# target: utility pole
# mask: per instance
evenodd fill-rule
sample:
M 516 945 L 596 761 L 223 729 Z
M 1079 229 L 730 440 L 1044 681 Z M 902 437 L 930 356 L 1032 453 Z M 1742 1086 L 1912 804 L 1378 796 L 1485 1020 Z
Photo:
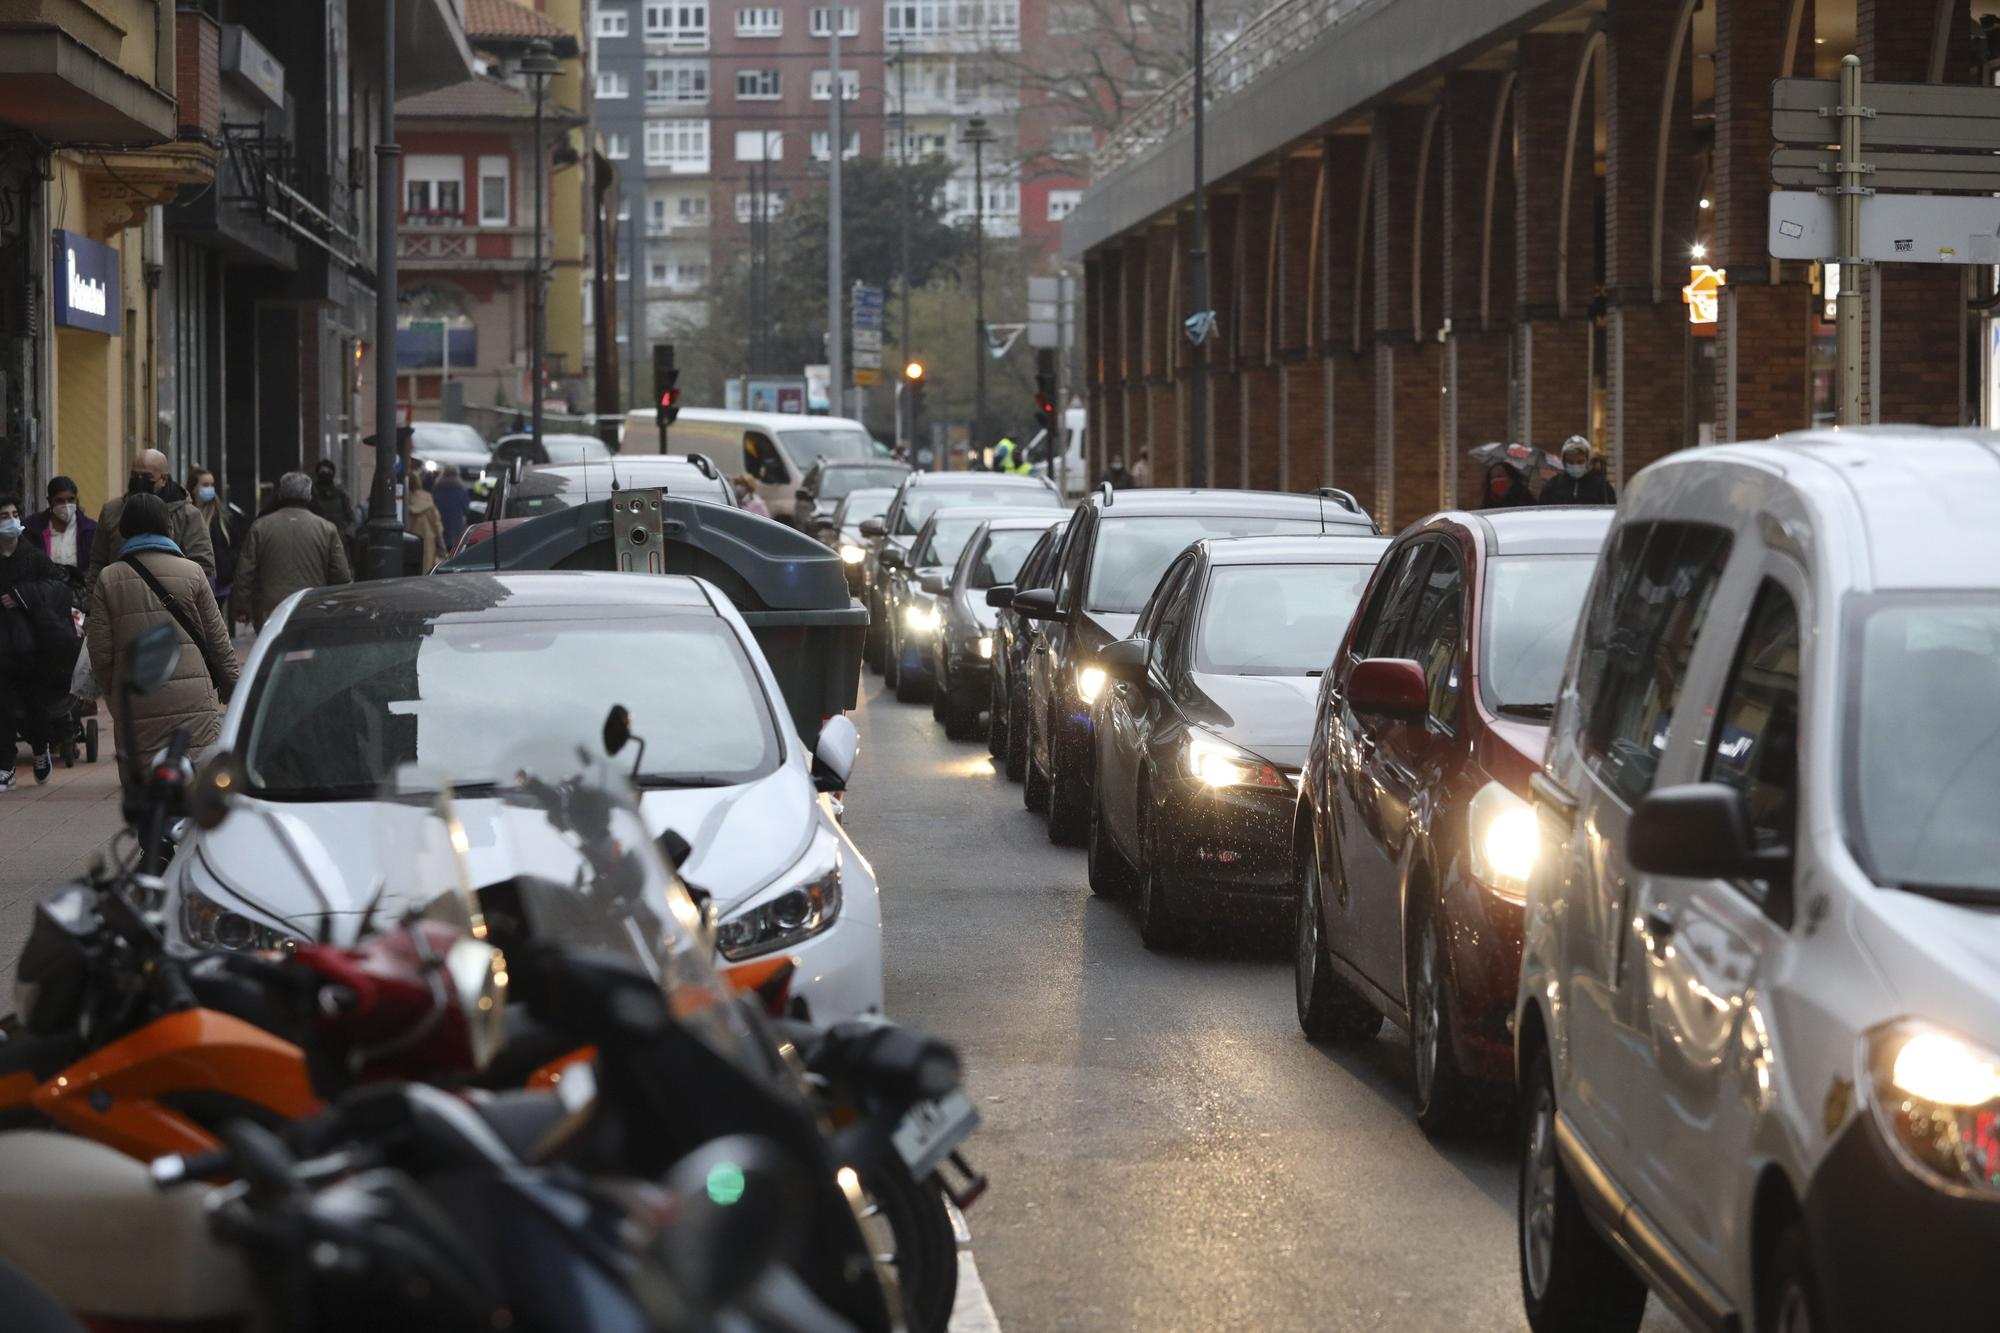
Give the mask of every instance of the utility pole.
M 1208 257 L 1204 174 L 1205 100 L 1205 0 L 1193 0 L 1192 103 L 1193 169 L 1193 238 L 1189 256 L 1191 267 L 1191 301 L 1195 317 L 1202 317 L 1209 308 Z M 1207 330 L 1204 322 L 1203 335 L 1191 348 L 1189 407 L 1189 485 L 1199 487 L 1208 485 Z
M 398 206 L 400 190 L 400 147 L 396 139 L 395 93 L 396 83 L 396 0 L 384 0 L 380 138 L 375 149 L 377 164 L 376 270 L 377 276 L 376 347 L 376 454 L 367 525 L 368 577 L 391 578 L 401 574 L 403 526 L 395 505 L 394 472 L 398 451 L 395 348 L 397 320 L 398 258 Z
M 530 291 L 531 305 L 531 435 L 538 446 L 544 433 L 544 388 L 546 353 L 544 248 L 546 155 L 542 136 L 546 80 L 562 70 L 547 41 L 536 40 L 531 45 L 519 68 L 534 84 L 533 139 L 534 162 L 533 267 Z
M 1861 153 L 1861 61 L 1851 53 L 1842 59 L 1840 78 L 1840 118 L 1841 132 L 1839 212 L 1840 286 L 1837 301 L 1837 355 L 1840 366 L 1841 390 L 1838 418 L 1840 426 L 1863 425 L 1862 406 L 1863 374 L 1861 347 L 1861 295 L 1858 280 L 1861 267 L 1860 210 L 1864 181 Z
M 910 287 L 910 204 L 908 178 L 909 160 L 909 139 L 907 129 L 906 54 L 903 38 L 896 39 L 898 149 L 900 330 L 899 350 L 906 364 L 912 357 Z M 913 444 L 914 421 L 905 432 L 905 382 L 898 378 L 898 406 L 895 437 L 898 445 Z
M 843 289 L 842 256 L 842 91 L 840 73 L 840 31 L 843 9 L 838 3 L 827 7 L 829 19 L 829 152 L 827 338 L 829 377 L 829 414 L 846 417 L 848 396 L 843 353 L 842 301 Z
M 591 152 L 593 216 L 593 291 L 595 376 L 594 392 L 597 432 L 609 447 L 616 448 L 619 407 L 613 331 L 614 307 L 611 289 L 608 251 L 610 227 L 606 214 L 614 197 L 610 189 L 616 174 L 600 154 Z
M 985 447 L 986 417 L 986 364 L 989 357 L 987 329 L 984 314 L 984 221 L 983 150 L 995 137 L 983 116 L 973 115 L 968 121 L 961 140 L 973 147 L 975 158 L 975 313 L 976 335 L 975 362 L 975 409 L 969 451 L 977 457 Z
M 626 258 L 625 287 L 628 313 L 625 363 L 628 369 L 626 403 L 628 407 L 640 401 L 637 356 L 639 347 L 649 335 L 641 320 L 640 273 L 644 258 L 639 236 L 636 206 L 628 202 L 624 230 L 625 242 L 620 251 Z

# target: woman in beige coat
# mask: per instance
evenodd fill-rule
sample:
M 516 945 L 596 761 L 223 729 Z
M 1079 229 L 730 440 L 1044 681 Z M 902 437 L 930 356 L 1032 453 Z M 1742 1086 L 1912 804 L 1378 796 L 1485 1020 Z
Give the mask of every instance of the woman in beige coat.
M 105 564 L 89 598 L 86 640 L 94 673 L 110 699 L 116 700 L 129 671 L 128 659 L 137 637 L 157 624 L 174 625 L 182 650 L 174 675 L 164 687 L 132 700 L 130 720 L 113 714 L 115 725 L 131 725 L 130 737 L 121 729 L 116 739 L 122 780 L 134 783 L 131 758 L 147 759 L 167 744 L 176 730 L 187 727 L 191 752 L 215 744 L 221 731 L 221 700 L 235 684 L 239 668 L 204 569 L 182 555 L 170 536 L 167 505 L 154 495 L 132 495 L 126 500 L 118 521 L 118 556 Z M 188 627 L 180 624 L 133 564 L 140 562 L 177 606 Z M 219 692 L 210 671 L 211 662 L 224 688 Z

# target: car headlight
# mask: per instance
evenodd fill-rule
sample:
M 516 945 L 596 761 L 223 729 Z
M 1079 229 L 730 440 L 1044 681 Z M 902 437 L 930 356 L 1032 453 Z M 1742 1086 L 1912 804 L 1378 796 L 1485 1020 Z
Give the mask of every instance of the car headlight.
M 906 607 L 904 613 L 906 624 L 910 629 L 923 633 L 934 632 L 940 623 L 941 618 L 938 608 L 933 604 L 913 602 Z
M 1274 766 L 1255 754 L 1215 737 L 1198 732 L 1190 732 L 1187 750 L 1187 762 L 1191 775 L 1209 787 L 1244 786 L 1283 788 L 1289 785 Z
M 1899 1159 L 1922 1180 L 1950 1192 L 1985 1198 L 2000 1198 L 2000 1055 L 1939 1028 L 1903 1021 L 1875 1031 L 1866 1038 L 1866 1079 L 1870 1107 L 1877 1125 Z
M 858 565 L 866 559 L 866 549 L 856 545 L 843 543 L 838 549 L 840 557 L 844 563 L 851 565 Z
M 1539 852 L 1540 830 L 1538 817 L 1530 805 L 1500 783 L 1490 780 L 1475 794 L 1468 811 L 1469 826 L 1468 859 L 1470 872 L 1479 882 L 1510 898 L 1525 899 L 1527 882 Z
M 1076 687 L 1079 698 L 1086 705 L 1092 704 L 1101 692 L 1106 680 L 1105 672 L 1097 666 L 1088 665 L 1079 669 L 1076 676 Z
M 978 655 L 981 659 L 990 660 L 993 656 L 993 637 L 989 634 L 977 636 L 976 649 Z
M 202 948 L 239 952 L 287 948 L 295 942 L 288 934 L 265 926 L 231 909 L 224 907 L 184 884 L 180 906 L 182 930 L 188 941 Z
M 742 960 L 795 945 L 828 929 L 838 917 L 842 903 L 841 847 L 837 839 L 822 830 L 794 870 L 757 900 L 720 921 L 717 933 L 717 949 L 728 961 Z

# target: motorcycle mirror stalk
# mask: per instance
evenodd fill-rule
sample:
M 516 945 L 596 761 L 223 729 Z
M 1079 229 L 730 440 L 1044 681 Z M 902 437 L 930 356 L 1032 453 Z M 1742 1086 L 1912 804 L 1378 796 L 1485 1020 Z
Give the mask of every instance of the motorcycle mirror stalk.
M 614 704 L 610 709 L 603 724 L 602 740 L 607 755 L 614 757 L 620 753 L 627 743 L 636 741 L 638 747 L 629 775 L 636 781 L 642 763 L 646 745 L 644 738 L 636 735 L 631 728 L 631 716 L 628 709 L 621 704 Z

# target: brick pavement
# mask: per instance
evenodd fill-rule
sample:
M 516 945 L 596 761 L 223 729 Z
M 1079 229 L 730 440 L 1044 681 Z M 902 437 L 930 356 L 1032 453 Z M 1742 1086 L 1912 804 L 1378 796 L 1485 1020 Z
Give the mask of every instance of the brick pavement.
M 13 792 L 0 793 L 0 1009 L 8 1008 L 16 960 L 36 904 L 50 889 L 83 872 L 94 854 L 120 829 L 119 792 L 109 720 L 100 715 L 100 757 L 96 765 L 86 762 L 80 752 L 75 767 L 66 770 L 58 759 L 49 783 L 37 786 L 23 747 Z

